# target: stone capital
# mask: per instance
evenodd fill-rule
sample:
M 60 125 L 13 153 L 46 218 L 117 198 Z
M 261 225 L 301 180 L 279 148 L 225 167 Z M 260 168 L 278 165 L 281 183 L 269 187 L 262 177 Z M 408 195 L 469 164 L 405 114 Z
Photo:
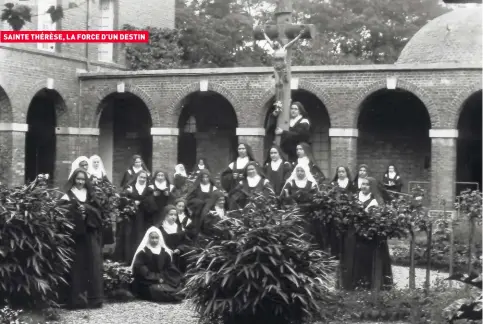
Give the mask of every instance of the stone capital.
M 239 136 L 264 136 L 266 135 L 266 131 L 265 128 L 236 128 L 236 135 Z
M 151 128 L 151 135 L 154 136 L 178 136 L 179 134 L 179 128 L 165 127 L 155 127 Z
M 358 137 L 358 129 L 352 128 L 329 128 L 329 137 Z
M 99 136 L 99 129 L 97 128 L 86 128 L 66 127 L 56 127 L 55 132 L 58 135 L 80 135 L 95 136 Z
M 0 123 L 0 132 L 14 131 L 17 132 L 28 132 L 28 124 L 12 123 Z
M 430 129 L 429 132 L 429 137 L 432 138 L 458 138 L 458 130 L 456 129 Z

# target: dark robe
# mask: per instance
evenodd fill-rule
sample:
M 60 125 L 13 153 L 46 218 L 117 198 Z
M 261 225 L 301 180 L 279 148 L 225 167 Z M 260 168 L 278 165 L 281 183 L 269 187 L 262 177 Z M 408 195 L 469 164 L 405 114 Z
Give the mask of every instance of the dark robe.
M 317 191 L 315 184 L 308 180 L 305 187 L 299 188 L 296 183 L 294 179 L 293 181 L 286 183 L 283 189 L 287 191 L 288 195 L 287 199 L 291 202 L 294 202 L 298 204 L 306 204 L 312 202 L 312 197 Z
M 154 221 L 155 205 L 154 207 L 152 198 L 153 190 L 146 185 L 146 186 L 142 193 L 138 192 L 133 184 L 131 193 L 126 191 L 124 194 L 127 198 L 141 203 L 137 207 L 136 214 L 131 219 L 121 221 L 118 225 L 118 231 L 116 231 L 116 245 L 114 254 L 114 258 L 116 261 L 123 262 L 130 264 L 131 262 L 137 247 L 141 242 L 148 228 L 154 225 Z
M 193 189 L 188 195 L 186 200 L 188 205 L 192 210 L 192 217 L 198 227 L 200 225 L 199 221 L 202 215 L 201 214 L 206 202 L 210 201 L 212 196 L 213 192 L 217 190 L 216 186 L 212 183 L 210 183 L 209 192 L 203 192 L 200 185 Z
M 159 255 L 152 253 L 150 249 L 146 247 L 136 255 L 133 267 L 133 274 L 134 278 L 132 286 L 134 294 L 143 299 L 158 302 L 177 302 L 183 300 L 179 293 L 181 289 L 181 275 L 178 269 L 174 265 L 171 260 L 171 256 L 163 249 Z M 159 282 L 162 278 L 162 283 Z
M 221 174 L 221 184 L 223 188 L 226 192 L 230 192 L 235 188 L 236 188 L 238 184 L 243 176 L 245 169 L 246 164 L 244 167 L 239 167 L 237 164 L 237 160 L 239 159 L 235 159 L 235 161 L 233 161 L 233 169 L 232 169 L 228 166 Z M 249 161 L 251 161 L 250 158 Z M 234 176 L 237 175 L 237 177 Z
M 349 179 L 349 180 L 345 188 L 339 186 L 338 181 L 333 181 L 331 184 L 336 187 L 342 190 L 348 191 L 347 192 L 352 194 L 357 192 L 357 188 L 354 186 L 354 182 Z
M 181 272 L 186 272 L 187 260 L 183 255 L 191 250 L 191 241 L 187 234 L 183 229 L 178 220 L 177 232 L 168 234 L 162 225 L 159 228 L 163 236 L 166 246 L 172 250 L 178 249 L 181 253 L 173 255 L 173 262 Z
M 394 179 L 389 177 L 388 173 L 385 173 L 383 177 L 382 184 L 382 186 L 381 186 L 383 190 L 381 190 L 384 200 L 386 203 L 391 201 L 396 195 L 396 194 L 386 191 L 388 190 L 396 192 L 401 192 L 403 184 L 400 176 L 397 172 L 394 178 Z
M 341 288 L 348 290 L 353 290 L 357 288 L 372 289 L 376 288 L 381 289 L 390 289 L 393 283 L 392 274 L 391 262 L 387 240 L 381 239 L 367 239 L 356 234 L 355 228 L 350 228 L 344 236 L 344 243 L 341 261 Z M 375 199 L 373 196 L 363 203 L 364 209 Z M 376 283 L 379 283 L 379 287 L 375 287 Z
M 151 205 L 154 208 L 152 222 L 151 226 L 158 226 L 162 220 L 162 216 L 161 215 L 164 209 L 169 202 L 173 200 L 173 196 L 171 192 L 171 186 L 168 181 L 166 188 L 162 189 L 158 188 L 155 183 L 151 184 L 150 187 L 153 192 L 154 193 L 148 197 L 151 201 Z
M 71 219 L 74 225 L 73 243 L 74 253 L 69 276 L 69 284 L 68 305 L 72 308 L 85 308 L 86 306 L 97 307 L 102 305 L 103 297 L 103 264 L 101 239 L 102 223 L 101 214 L 97 203 L 94 198 L 88 194 L 85 202 L 81 202 L 70 189 L 66 194 L 69 198 L 69 201 L 64 201 L 68 210 L 67 216 Z M 84 205 L 86 212 L 84 219 L 78 208 L 79 205 Z
M 283 187 L 286 181 L 291 174 L 292 170 L 292 166 L 289 162 L 283 161 L 277 170 L 273 170 L 270 162 L 265 163 L 263 170 L 266 177 L 270 182 L 273 188 L 276 195 L 280 195 Z
M 137 174 L 134 170 L 132 166 L 130 168 L 126 170 L 124 174 L 120 184 L 120 188 L 124 189 L 125 188 L 131 183 L 135 182 L 135 179 Z M 143 170 L 147 172 L 147 170 L 144 170 L 143 168 Z M 148 174 L 149 176 L 149 173 Z
M 281 138 L 281 147 L 283 151 L 288 157 L 289 161 L 296 161 L 297 157 L 296 152 L 296 148 L 299 143 L 304 142 L 310 144 L 310 123 L 300 121 L 309 119 L 305 117 L 303 117 L 297 121 L 291 128 L 290 126 L 288 131 L 283 131 Z M 267 131 L 270 133 L 274 133 L 278 116 L 277 117 L 270 114 L 270 115 L 267 127 Z
M 256 186 L 252 187 L 248 186 L 248 181 L 245 179 L 239 182 L 238 186 L 230 193 L 229 204 L 230 202 L 230 210 L 242 208 L 246 206 L 250 198 L 256 195 L 260 194 L 267 197 L 271 194 L 275 194 L 269 181 L 262 176 L 261 179 Z

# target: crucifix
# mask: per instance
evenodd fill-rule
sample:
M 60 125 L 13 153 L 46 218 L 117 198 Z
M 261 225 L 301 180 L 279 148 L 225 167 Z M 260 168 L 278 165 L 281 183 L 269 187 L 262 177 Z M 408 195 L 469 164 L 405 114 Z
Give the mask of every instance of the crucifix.
M 275 13 L 276 25 L 259 26 L 255 28 L 254 33 L 255 40 L 266 40 L 273 51 L 273 64 L 275 72 L 275 108 L 274 115 L 278 116 L 277 121 L 277 127 L 285 131 L 289 129 L 291 96 L 291 48 L 299 39 L 311 39 L 315 32 L 314 25 L 304 25 L 292 24 L 292 0 L 278 0 Z M 280 145 L 280 136 L 276 135 L 275 141 Z

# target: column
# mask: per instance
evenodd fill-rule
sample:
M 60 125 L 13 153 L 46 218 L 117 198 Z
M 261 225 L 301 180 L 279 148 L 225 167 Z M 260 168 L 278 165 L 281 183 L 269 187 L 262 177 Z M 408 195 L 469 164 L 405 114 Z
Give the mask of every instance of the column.
M 329 128 L 330 146 L 330 172 L 334 174 L 336 166 L 347 166 L 352 173 L 356 170 L 357 158 L 357 145 L 358 129 L 350 128 Z M 332 177 L 334 175 L 329 173 L 328 177 Z
M 178 128 L 160 127 L 151 128 L 151 133 L 153 141 L 152 156 L 152 165 L 153 171 L 160 170 L 172 170 L 178 161 L 178 140 L 179 130 Z
M 25 141 L 26 133 L 28 130 L 28 124 L 10 123 L 0 123 L 0 183 L 6 184 L 10 187 L 21 185 L 23 185 L 25 180 Z
M 454 129 L 430 129 L 429 134 L 431 141 L 431 190 L 430 194 L 431 200 L 431 205 L 432 209 L 441 209 L 440 203 L 441 199 L 446 199 L 446 208 L 453 209 L 455 198 L 456 166 L 456 150 L 457 146 L 458 130 Z
M 236 134 L 238 137 L 238 143 L 246 143 L 252 148 L 255 159 L 260 163 L 264 163 L 264 140 L 266 132 L 265 128 L 236 128 Z
M 99 146 L 98 142 L 99 136 L 99 128 L 87 128 L 65 127 L 56 127 L 56 158 L 54 176 L 54 185 L 64 185 L 70 172 L 71 164 L 77 157 L 82 156 L 90 157 L 95 154 L 99 154 Z

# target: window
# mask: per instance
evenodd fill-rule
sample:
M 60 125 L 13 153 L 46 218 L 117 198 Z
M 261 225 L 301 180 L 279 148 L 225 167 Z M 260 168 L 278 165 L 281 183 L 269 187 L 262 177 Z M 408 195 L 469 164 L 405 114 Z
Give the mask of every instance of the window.
M 38 0 L 38 31 L 55 31 L 57 28 L 57 24 L 52 22 L 50 15 L 46 13 L 51 6 L 56 6 L 58 0 Z M 37 43 L 37 48 L 46 51 L 55 52 L 56 48 L 55 43 Z
M 114 9 L 113 0 L 100 0 L 100 25 L 99 31 L 112 31 L 114 28 Z M 109 62 L 113 62 L 113 43 L 98 43 L 98 61 Z

